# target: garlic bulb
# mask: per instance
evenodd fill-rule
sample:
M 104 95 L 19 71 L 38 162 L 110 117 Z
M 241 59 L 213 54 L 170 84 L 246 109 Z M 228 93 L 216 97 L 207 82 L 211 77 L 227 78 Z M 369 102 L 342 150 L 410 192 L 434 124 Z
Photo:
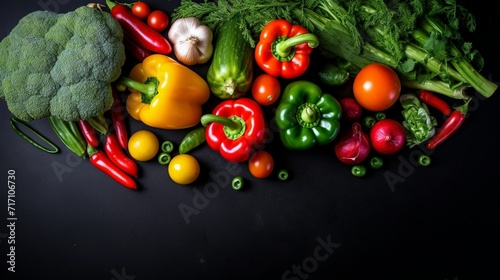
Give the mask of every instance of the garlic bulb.
M 175 55 L 180 62 L 187 65 L 202 64 L 208 61 L 211 57 L 213 53 L 213 43 L 212 45 L 213 34 L 210 28 L 204 25 L 195 17 L 189 17 L 185 18 L 179 18 L 173 22 L 168 33 L 168 37 L 173 46 L 173 50 Z

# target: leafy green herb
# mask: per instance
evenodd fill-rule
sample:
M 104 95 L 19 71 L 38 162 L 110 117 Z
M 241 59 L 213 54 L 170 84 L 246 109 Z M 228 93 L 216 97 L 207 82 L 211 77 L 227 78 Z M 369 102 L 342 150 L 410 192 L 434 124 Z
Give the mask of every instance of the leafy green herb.
M 456 3 L 456 0 L 421 0 L 399 1 L 373 0 L 293 0 L 289 1 L 279 0 L 221 0 L 213 2 L 206 1 L 199 3 L 189 0 L 181 0 L 181 4 L 172 15 L 173 19 L 189 16 L 197 17 L 216 32 L 221 23 L 235 16 L 240 19 L 239 25 L 245 38 L 254 46 L 262 28 L 268 22 L 277 18 L 282 18 L 302 25 L 320 38 L 319 48 L 325 55 L 347 61 L 351 66 L 353 75 L 367 64 L 374 62 L 383 63 L 395 69 L 401 77 L 403 85 L 409 88 L 428 90 L 458 99 L 466 99 L 465 88 L 472 87 L 487 98 L 497 90 L 497 85 L 478 73 L 482 68 L 483 60 L 478 51 L 473 48 L 471 42 L 464 42 L 460 32 L 462 26 L 472 32 L 475 28 L 475 20 L 466 8 Z
M 406 142 L 409 147 L 412 147 L 425 141 L 434 135 L 437 124 L 437 120 L 431 115 L 426 105 L 420 102 L 418 98 L 413 94 L 408 93 L 400 96 L 400 102 L 403 108 L 402 113 L 404 120 L 402 123 L 406 132 Z

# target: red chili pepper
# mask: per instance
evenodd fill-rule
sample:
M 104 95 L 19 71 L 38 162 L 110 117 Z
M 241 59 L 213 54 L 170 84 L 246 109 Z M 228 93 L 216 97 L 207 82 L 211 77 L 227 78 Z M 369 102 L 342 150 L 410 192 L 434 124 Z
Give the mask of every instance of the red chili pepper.
M 205 135 L 207 144 L 214 150 L 220 152 L 221 156 L 227 160 L 233 162 L 242 162 L 248 159 L 253 151 L 260 145 L 264 144 L 267 136 L 266 131 L 266 124 L 263 112 L 259 104 L 248 98 L 241 98 L 239 99 L 233 99 L 225 100 L 215 107 L 212 114 L 206 114 L 201 117 L 201 122 L 206 128 Z
M 126 110 L 122 103 L 120 99 L 117 91 L 114 84 L 112 88 L 112 93 L 114 102 L 110 110 L 111 117 L 113 126 L 115 130 L 116 136 L 119 142 L 120 146 L 124 149 L 128 149 L 128 135 L 127 128 L 125 123 L 125 119 L 124 110 Z
M 80 130 L 84 138 L 88 144 L 95 148 L 99 146 L 99 140 L 95 131 L 93 127 L 85 120 L 79 120 L 77 123 Z
M 132 12 L 130 8 L 123 4 L 117 3 L 112 0 L 106 0 L 106 3 L 111 11 L 111 15 L 121 25 L 124 32 L 126 34 L 132 39 L 144 48 L 156 53 L 163 54 L 169 54 L 172 50 L 171 46 L 166 37 L 149 26 L 143 21 L 135 16 Z
M 318 39 L 314 34 L 309 33 L 307 29 L 299 25 L 292 25 L 288 20 L 278 19 L 270 22 L 263 28 L 260 34 L 260 38 L 255 48 L 255 59 L 260 68 L 270 75 L 274 76 L 278 76 L 289 79 L 297 77 L 305 73 L 310 63 L 310 55 L 313 48 L 320 44 Z
M 447 139 L 454 133 L 458 130 L 458 129 L 463 123 L 467 114 L 469 99 L 466 103 L 460 106 L 455 108 L 455 109 L 449 116 L 443 124 L 433 136 L 429 140 L 426 145 L 429 150 L 433 149 Z
M 154 53 L 144 48 L 137 43 L 133 40 L 128 35 L 124 35 L 123 41 L 125 48 L 137 61 L 141 62 L 147 57 L 149 56 Z
M 87 149 L 90 156 L 90 161 L 92 165 L 106 174 L 117 182 L 126 187 L 130 189 L 137 189 L 137 185 L 134 179 L 132 178 L 126 173 L 114 164 L 107 155 L 104 151 L 95 149 Z
M 117 138 L 114 134 L 108 134 L 106 137 L 105 147 L 105 151 L 110 160 L 118 167 L 125 172 L 130 175 L 134 177 L 138 177 L 138 167 L 135 161 L 130 158 L 124 153 L 122 148 L 121 148 Z
M 442 99 L 437 96 L 433 93 L 429 91 L 424 90 L 420 90 L 418 94 L 418 96 L 419 100 L 425 104 L 433 107 L 437 109 L 442 112 L 445 116 L 449 116 L 451 113 L 451 107 Z

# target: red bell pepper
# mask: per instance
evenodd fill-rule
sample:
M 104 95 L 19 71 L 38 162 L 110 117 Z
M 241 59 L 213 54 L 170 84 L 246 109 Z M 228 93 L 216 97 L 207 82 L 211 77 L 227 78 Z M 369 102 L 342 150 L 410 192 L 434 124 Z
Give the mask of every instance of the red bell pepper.
M 313 34 L 308 32 L 306 28 L 299 25 L 292 25 L 288 20 L 278 19 L 270 22 L 262 29 L 259 41 L 256 46 L 255 51 L 255 59 L 260 68 L 270 75 L 277 77 L 281 77 L 289 79 L 295 78 L 305 73 L 310 63 L 310 56 L 312 49 L 318 46 L 320 40 Z
M 201 117 L 201 123 L 206 126 L 205 135 L 207 144 L 214 150 L 220 152 L 221 156 L 228 161 L 233 162 L 243 162 L 247 160 L 255 149 L 264 144 L 266 140 L 266 124 L 263 112 L 259 104 L 248 98 L 240 98 L 238 99 L 230 99 L 222 102 L 214 108 L 212 114 L 206 114 Z

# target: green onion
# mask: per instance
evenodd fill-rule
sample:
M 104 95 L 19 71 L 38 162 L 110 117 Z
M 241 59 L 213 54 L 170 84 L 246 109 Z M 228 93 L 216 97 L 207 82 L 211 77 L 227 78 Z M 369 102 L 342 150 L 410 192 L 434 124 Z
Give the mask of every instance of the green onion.
M 161 152 L 158 156 L 158 162 L 162 165 L 168 165 L 170 162 L 172 158 L 170 154 L 166 152 Z
M 161 146 L 161 150 L 166 153 L 170 153 L 174 150 L 174 146 L 173 142 L 172 142 L 168 140 L 163 142 L 162 142 Z
M 278 176 L 277 174 L 279 180 L 284 181 L 288 179 L 289 178 L 289 174 L 287 170 L 283 169 L 281 169 L 280 171 L 279 169 Z
M 429 166 L 431 162 L 431 158 L 428 156 L 423 154 L 419 156 L 418 162 L 420 166 Z
M 233 178 L 232 183 L 231 185 L 234 190 L 241 190 L 243 188 L 244 184 L 244 180 L 241 176 L 237 176 Z

